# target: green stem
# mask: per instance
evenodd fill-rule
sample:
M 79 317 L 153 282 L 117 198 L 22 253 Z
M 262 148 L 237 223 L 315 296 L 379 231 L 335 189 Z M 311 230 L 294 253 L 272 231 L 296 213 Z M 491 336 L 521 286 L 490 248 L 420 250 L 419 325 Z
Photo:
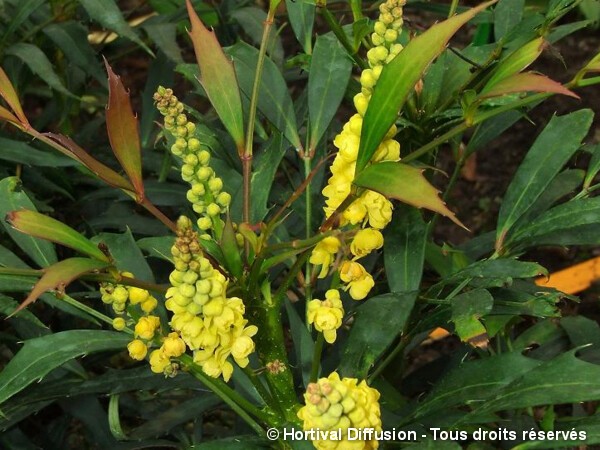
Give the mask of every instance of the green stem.
M 312 220 L 311 187 L 310 181 L 306 187 L 305 196 L 306 200 L 305 205 L 305 224 L 306 232 L 305 236 L 307 240 L 311 238 Z M 308 317 L 308 307 L 309 303 L 312 299 L 311 272 L 311 263 L 307 260 L 305 268 L 304 282 L 305 296 L 305 316 Z M 311 157 L 307 155 L 304 158 L 304 169 L 305 179 L 309 179 L 311 171 Z M 306 320 L 308 329 L 310 330 L 310 326 Z
M 367 63 L 358 56 L 344 31 L 339 23 L 324 4 L 320 4 L 317 2 L 321 14 L 329 27 L 350 56 L 361 69 L 363 70 L 368 68 Z
M 385 358 L 377 367 L 373 372 L 368 378 L 368 383 L 370 384 L 377 378 L 381 375 L 386 368 L 406 347 L 410 341 L 410 337 L 408 334 L 403 336 L 398 344 Z
M 190 355 L 185 354 L 179 357 L 179 360 L 190 372 L 194 376 L 219 397 L 228 405 L 259 435 L 264 436 L 266 432 L 261 425 L 254 420 L 253 416 L 267 424 L 271 424 L 272 418 L 265 412 L 260 410 L 254 405 L 240 395 L 228 386 L 222 380 L 212 378 L 206 375 L 199 366 L 194 363 Z
M 259 394 L 266 404 L 273 408 L 277 407 L 271 394 L 265 387 L 255 372 L 250 366 L 246 366 L 243 370 L 246 375 L 250 380 Z
M 109 317 L 82 303 L 66 294 L 61 295 L 63 296 L 56 296 L 56 298 L 98 319 L 112 326 L 114 320 Z M 133 335 L 133 330 L 126 328 L 122 330 L 128 334 Z
M 321 358 L 325 340 L 322 332 L 319 332 L 315 345 L 314 350 L 311 368 L 310 382 L 316 382 L 318 378 L 319 374 Z
M 448 18 L 451 18 L 456 12 L 458 5 L 459 1 L 457 0 L 452 0 L 448 16 Z

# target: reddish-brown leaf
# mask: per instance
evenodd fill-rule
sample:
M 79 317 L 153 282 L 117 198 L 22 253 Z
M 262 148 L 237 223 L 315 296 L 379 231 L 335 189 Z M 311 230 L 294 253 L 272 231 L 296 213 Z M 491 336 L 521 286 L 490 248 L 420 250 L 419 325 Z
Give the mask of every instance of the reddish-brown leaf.
M 0 68 L 0 94 L 11 108 L 21 124 L 25 127 L 31 127 L 24 113 L 22 108 L 17 94 L 11 82 L 6 74 L 2 68 Z
M 43 274 L 27 297 L 11 315 L 15 314 L 29 305 L 39 298 L 44 292 L 55 290 L 63 293 L 66 286 L 82 275 L 90 272 L 102 270 L 110 265 L 108 263 L 86 258 L 71 258 L 59 262 L 48 267 L 42 270 Z
M 481 99 L 502 96 L 502 95 L 523 92 L 543 92 L 561 94 L 579 99 L 579 96 L 565 87 L 561 84 L 545 76 L 531 72 L 518 73 L 508 77 L 498 82 L 492 87 L 480 96 Z
M 109 100 L 106 112 L 106 120 L 109 139 L 114 153 L 135 188 L 138 201 L 142 201 L 144 197 L 144 188 L 142 176 L 141 151 L 138 122 L 133 112 L 129 96 L 120 79 L 112 70 L 105 59 L 109 85 Z
M 45 133 L 45 135 L 65 148 L 66 152 L 76 159 L 101 179 L 110 185 L 130 192 L 134 192 L 134 187 L 129 181 L 113 170 L 95 159 L 68 137 L 59 134 L 49 133 Z

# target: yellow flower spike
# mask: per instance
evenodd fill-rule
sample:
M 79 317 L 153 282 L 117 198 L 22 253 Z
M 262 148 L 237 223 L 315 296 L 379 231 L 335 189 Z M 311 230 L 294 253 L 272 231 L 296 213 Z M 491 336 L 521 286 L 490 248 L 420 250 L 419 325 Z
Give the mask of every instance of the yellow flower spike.
M 337 334 L 337 330 L 341 327 L 344 314 L 343 306 L 340 298 L 339 291 L 331 289 L 326 292 L 326 300 L 320 300 L 316 299 L 310 301 L 308 305 L 307 319 L 309 324 L 313 324 L 318 331 L 322 332 L 327 343 L 332 344 L 336 340 Z
M 380 231 L 371 228 L 367 228 L 358 231 L 354 237 L 350 247 L 351 252 L 357 259 L 366 256 L 374 250 L 379 249 L 383 246 L 383 236 Z
M 309 262 L 314 265 L 321 265 L 321 270 L 317 278 L 326 278 L 329 268 L 333 262 L 334 256 L 338 251 L 341 244 L 338 238 L 332 236 L 328 236 L 319 242 L 312 251 Z
M 125 319 L 121 317 L 117 317 L 113 319 L 112 324 L 113 328 L 118 331 L 121 331 L 125 329 L 126 325 Z
M 130 357 L 135 360 L 143 360 L 147 353 L 147 347 L 145 343 L 138 339 L 136 339 L 128 343 L 127 347 Z
M 312 440 L 313 446 L 319 450 L 370 450 L 379 448 L 379 443 L 375 440 L 361 440 L 353 439 L 354 436 L 348 434 L 349 428 L 358 429 L 372 428 L 377 432 L 382 431 L 381 415 L 379 401 L 380 394 L 377 390 L 368 386 L 364 380 L 359 383 L 357 379 L 349 378 L 342 378 L 334 371 L 329 377 L 320 379 L 315 383 L 310 383 L 304 396 L 305 404 L 298 412 L 298 416 L 303 422 L 304 430 L 320 429 L 326 431 L 341 430 L 340 440 Z
M 340 277 L 343 282 L 348 284 L 345 289 L 349 291 L 350 296 L 355 300 L 361 300 L 365 298 L 373 287 L 374 285 L 374 281 L 372 277 L 361 264 L 355 261 L 344 261 L 340 268 Z

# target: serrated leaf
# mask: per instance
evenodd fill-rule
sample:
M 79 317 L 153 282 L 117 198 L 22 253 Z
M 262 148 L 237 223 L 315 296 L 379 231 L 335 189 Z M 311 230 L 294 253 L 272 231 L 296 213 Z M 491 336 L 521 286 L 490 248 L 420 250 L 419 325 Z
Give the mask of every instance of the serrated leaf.
M 143 27 L 146 31 L 148 35 L 154 42 L 159 49 L 171 60 L 176 63 L 183 63 L 183 59 L 181 55 L 181 50 L 177 43 L 177 24 L 173 23 L 164 23 L 156 22 L 154 23 L 144 23 Z
M 137 119 L 133 112 L 129 96 L 120 79 L 112 70 L 105 59 L 105 64 L 108 75 L 109 89 L 109 98 L 106 110 L 106 121 L 108 134 L 111 146 L 114 153 L 135 188 L 136 195 L 139 201 L 144 200 L 144 187 L 142 175 L 141 150 L 139 134 L 139 128 Z
M 419 169 L 400 162 L 380 162 L 367 167 L 359 173 L 353 183 L 358 186 L 378 192 L 387 197 L 399 200 L 410 205 L 420 208 L 425 208 L 447 217 L 460 226 L 467 229 L 446 206 L 444 202 L 438 197 L 439 191 L 431 185 L 423 175 L 423 169 Z
M 385 294 L 371 298 L 364 304 L 357 308 L 355 321 L 352 327 L 342 358 L 339 368 L 345 377 L 356 377 L 362 379 L 367 378 L 368 373 L 377 360 L 402 332 L 412 310 L 416 297 L 416 292 L 410 293 L 397 293 Z M 375 325 L 386 323 L 385 327 Z M 394 314 L 389 313 L 394 310 Z
M 478 98 L 484 99 L 501 96 L 514 93 L 527 92 L 542 92 L 560 94 L 572 97 L 579 99 L 579 96 L 565 87 L 561 84 L 545 76 L 531 72 L 525 72 L 512 75 L 498 82 L 492 87 L 484 91 Z
M 458 29 L 495 1 L 482 4 L 464 13 L 432 26 L 428 30 L 411 41 L 389 64 L 385 65 L 376 85 L 363 121 L 360 144 L 357 160 L 356 173 L 359 174 L 367 165 L 385 135 L 396 120 L 398 114 L 414 87 L 421 78 L 429 65 L 445 48 L 447 43 Z
M 486 329 L 479 320 L 483 316 L 491 312 L 494 300 L 489 291 L 482 289 L 475 289 L 455 296 L 450 301 L 452 311 L 452 315 L 451 319 L 455 325 L 456 332 L 463 342 L 469 342 L 473 345 L 478 347 L 487 346 L 488 339 L 486 333 Z
M 32 383 L 42 378 L 52 370 L 77 357 L 95 352 L 119 349 L 123 349 L 131 338 L 126 334 L 108 331 L 84 330 L 69 330 L 25 341 L 23 348 L 9 362 L 0 373 L 0 405 L 8 399 L 25 388 Z
M 109 30 L 132 41 L 144 49 L 149 55 L 154 56 L 152 52 L 144 42 L 137 35 L 124 18 L 119 8 L 114 0 L 78 0 L 91 18 L 99 23 L 104 27 Z
M 0 219 L 5 229 L 16 244 L 37 264 L 41 267 L 49 266 L 57 261 L 57 257 L 54 248 L 52 244 L 43 240 L 21 233 L 13 229 L 4 219 L 9 212 L 20 209 L 35 209 L 34 205 L 25 193 L 21 189 L 20 180 L 15 177 L 9 177 L 0 181 Z
M 298 126 L 293 103 L 283 76 L 271 59 L 265 57 L 259 92 L 257 107 L 260 112 L 289 140 L 296 149 L 303 148 L 298 133 Z M 257 65 L 258 55 L 258 49 L 241 42 L 227 49 L 228 54 L 232 56 L 240 87 L 246 97 L 251 98 Z
M 137 241 L 137 245 L 143 250 L 147 252 L 151 256 L 153 256 L 173 263 L 171 252 L 170 250 L 174 243 L 175 238 L 172 236 L 161 236 L 159 237 L 150 237 L 141 239 Z
M 507 233 L 515 223 L 529 208 L 532 204 L 544 191 L 565 164 L 578 149 L 592 122 L 593 114 L 592 110 L 582 110 L 563 116 L 554 116 L 546 127 L 537 138 L 516 173 L 508 188 L 500 209 L 496 237 L 496 248 L 501 249 Z
M 15 313 L 21 310 L 37 300 L 44 292 L 55 290 L 60 291 L 64 291 L 65 287 L 80 276 L 87 273 L 100 270 L 110 266 L 105 262 L 84 258 L 70 258 L 52 265 L 43 269 L 43 274 L 28 296 L 19 306 L 15 311 Z
M 425 252 L 426 232 L 426 225 L 421 216 L 420 212 L 413 208 L 402 205 L 395 209 L 393 220 L 385 230 L 384 248 L 383 252 L 388 285 L 391 292 L 407 292 L 419 289 L 422 276 Z
M 76 98 L 64 85 L 54 70 L 50 61 L 39 47 L 32 44 L 22 42 L 18 42 L 7 48 L 5 53 L 16 57 L 23 61 L 29 67 L 32 72 L 36 74 L 52 88 L 59 92 L 71 97 Z
M 500 40 L 512 29 L 520 22 L 523 16 L 523 9 L 525 4 L 525 0 L 500 0 L 494 10 L 494 33 L 496 41 Z
M 244 125 L 241 99 L 237 80 L 232 63 L 224 53 L 214 33 L 210 31 L 205 27 L 192 7 L 190 0 L 186 0 L 187 9 L 193 29 L 189 33 L 192 40 L 201 75 L 200 82 L 225 127 L 233 138 L 239 151 L 244 148 Z
M 308 149 L 313 151 L 335 115 L 344 96 L 352 68 L 352 63 L 343 47 L 335 36 L 331 33 L 318 36 L 314 48 L 310 64 L 308 86 L 308 105 L 310 124 Z
M 16 230 L 29 235 L 66 246 L 101 261 L 108 262 L 108 257 L 93 243 L 78 232 L 61 222 L 50 217 L 31 210 L 16 210 L 8 213 L 6 219 Z

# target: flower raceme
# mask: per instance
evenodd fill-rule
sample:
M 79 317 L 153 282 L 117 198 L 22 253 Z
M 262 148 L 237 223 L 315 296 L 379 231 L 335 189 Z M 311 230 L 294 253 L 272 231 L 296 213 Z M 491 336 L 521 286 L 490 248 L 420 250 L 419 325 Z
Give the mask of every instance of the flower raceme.
M 340 440 L 312 440 L 313 445 L 319 450 L 368 450 L 378 448 L 379 444 L 376 440 L 369 440 L 349 439 L 348 432 L 349 428 L 372 429 L 380 432 L 382 428 L 379 400 L 380 395 L 377 390 L 368 386 L 364 380 L 359 383 L 357 379 L 351 378 L 341 378 L 334 372 L 326 378 L 321 378 L 317 382 L 309 384 L 304 395 L 305 405 L 298 411 L 298 416 L 303 422 L 304 430 L 320 429 L 325 431 L 334 430 L 341 430 Z
M 364 70 L 360 75 L 361 91 L 354 98 L 354 103 L 357 113 L 352 116 L 344 126 L 333 142 L 338 152 L 330 167 L 331 176 L 322 192 L 325 198 L 324 212 L 327 217 L 331 216 L 350 195 L 354 179 L 363 121 L 372 93 L 384 66 L 394 59 L 402 49 L 402 45 L 397 42 L 403 23 L 403 7 L 406 0 L 388 0 L 379 6 L 380 15 L 375 24 L 371 39 L 374 46 L 367 53 L 369 68 Z M 391 220 L 393 207 L 391 202 L 384 196 L 374 191 L 366 190 L 340 213 L 340 226 L 356 226 L 367 227 L 364 233 L 358 232 L 351 246 L 351 252 L 356 260 L 383 246 L 383 238 L 380 232 Z M 340 267 L 340 278 L 347 283 L 346 289 L 355 300 L 364 299 L 374 285 L 372 277 L 364 271 L 362 265 L 345 261 Z M 400 160 L 400 144 L 394 139 L 396 127 L 392 126 L 374 153 L 371 162 L 396 161 Z M 315 247 L 310 262 L 314 264 L 321 264 L 320 278 L 324 278 L 331 263 L 336 255 L 332 252 L 325 253 L 325 244 Z

